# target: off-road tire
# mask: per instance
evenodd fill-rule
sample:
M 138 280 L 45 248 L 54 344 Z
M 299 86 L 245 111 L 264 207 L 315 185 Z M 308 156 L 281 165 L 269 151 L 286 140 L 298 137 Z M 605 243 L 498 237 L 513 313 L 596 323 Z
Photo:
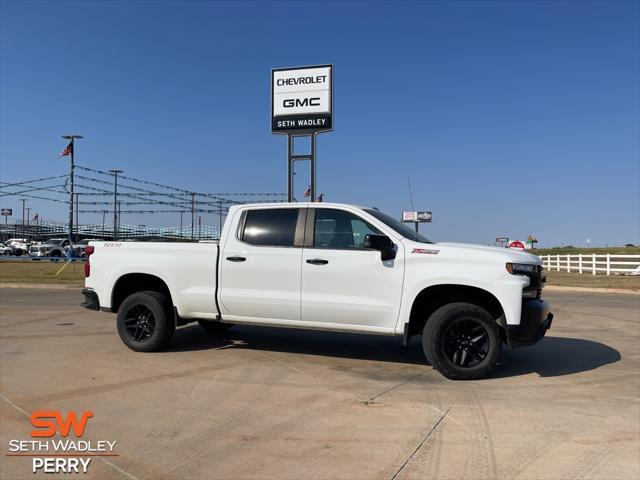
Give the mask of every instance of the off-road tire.
M 454 380 L 470 380 L 483 378 L 488 375 L 498 362 L 501 350 L 501 339 L 495 319 L 484 309 L 473 304 L 458 302 L 445 305 L 434 312 L 426 322 L 422 336 L 423 350 L 430 364 L 444 376 Z M 456 336 L 456 329 L 463 325 L 472 325 L 475 323 L 487 333 L 482 339 L 481 351 L 485 353 L 484 359 L 477 360 L 483 356 L 477 352 L 477 344 L 473 344 L 473 354 L 469 353 L 472 347 L 463 333 Z M 475 365 L 463 366 L 455 364 L 445 350 L 460 349 L 467 349 L 465 356 L 465 362 L 469 355 L 474 355 L 473 360 L 468 363 L 479 362 Z M 451 346 L 452 336 L 456 338 L 455 343 L 462 336 L 461 345 Z
M 175 331 L 175 321 L 171 304 L 164 294 L 154 291 L 140 291 L 130 295 L 123 301 L 118 310 L 117 319 L 117 327 L 118 333 L 124 344 L 132 350 L 140 352 L 150 352 L 160 350 L 169 343 Z M 139 318 L 146 312 L 150 313 L 153 325 L 152 333 L 144 338 L 134 339 L 139 330 L 135 330 L 135 318 Z M 141 312 L 139 316 L 133 315 L 137 311 Z
M 214 334 L 224 332 L 234 325 L 233 324 L 227 323 L 223 323 L 215 321 L 201 320 L 197 320 L 198 323 L 207 333 Z

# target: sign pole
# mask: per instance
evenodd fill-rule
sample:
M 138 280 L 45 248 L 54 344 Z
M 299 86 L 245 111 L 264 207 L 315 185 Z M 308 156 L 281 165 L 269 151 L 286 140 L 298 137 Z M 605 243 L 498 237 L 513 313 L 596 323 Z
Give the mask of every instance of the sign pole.
M 316 184 L 316 133 L 304 133 L 296 134 L 288 133 L 288 185 L 287 189 L 288 202 L 294 202 L 294 162 L 298 160 L 310 160 L 310 196 L 312 201 L 315 201 L 315 196 L 317 191 Z M 310 145 L 309 153 L 297 155 L 294 151 L 294 137 L 309 137 Z
M 293 202 L 293 162 L 295 161 L 293 158 L 293 135 L 288 134 L 288 173 L 287 200 L 289 203 Z
M 316 201 L 316 156 L 316 134 L 315 132 L 310 135 L 310 162 L 311 170 L 310 175 L 311 185 L 310 189 L 311 203 Z

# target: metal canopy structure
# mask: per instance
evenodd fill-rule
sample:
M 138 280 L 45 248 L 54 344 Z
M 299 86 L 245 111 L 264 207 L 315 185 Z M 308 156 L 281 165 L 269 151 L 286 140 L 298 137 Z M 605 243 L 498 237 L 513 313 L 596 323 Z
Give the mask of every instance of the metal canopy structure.
M 23 198 L 31 202 L 29 206 L 34 214 L 38 212 L 37 204 L 68 205 L 69 211 L 75 202 L 75 221 L 70 221 L 64 231 L 60 231 L 61 225 L 43 221 L 41 215 L 35 223 L 28 218 L 24 221 L 6 225 L 11 232 L 22 231 L 26 228 L 48 225 L 54 235 L 63 235 L 98 236 L 113 238 L 137 237 L 141 235 L 160 236 L 186 239 L 211 238 L 218 235 L 229 207 L 236 204 L 286 201 L 285 193 L 251 192 L 197 192 L 126 175 L 119 171 L 107 171 L 74 164 L 74 197 L 70 195 L 70 175 L 58 175 L 13 182 L 0 181 L 0 204 L 4 207 L 4 202 L 10 198 Z M 174 226 L 179 223 L 179 227 L 143 227 L 123 224 L 122 216 L 143 215 L 176 214 Z M 217 225 L 202 225 L 201 218 L 205 214 L 217 214 Z M 84 215 L 88 217 L 102 216 L 102 222 L 90 222 L 81 227 L 77 218 Z M 105 224 L 107 215 L 115 220 L 112 224 Z M 184 226 L 185 214 L 190 223 Z M 40 236 L 49 234 L 41 232 Z M 117 187 L 115 182 L 117 174 Z

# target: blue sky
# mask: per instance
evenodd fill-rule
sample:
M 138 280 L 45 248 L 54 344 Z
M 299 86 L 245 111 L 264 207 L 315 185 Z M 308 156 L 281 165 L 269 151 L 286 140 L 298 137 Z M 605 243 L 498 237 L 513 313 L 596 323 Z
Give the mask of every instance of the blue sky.
M 335 64 L 335 131 L 318 137 L 318 189 L 330 201 L 374 205 L 395 215 L 410 207 L 406 178 L 410 175 L 416 207 L 434 211 L 434 222 L 421 230 L 433 239 L 491 243 L 497 235 L 518 238 L 536 234 L 541 245 L 582 244 L 590 237 L 592 245 L 640 243 L 640 3 L 631 1 L 607 2 L 284 2 L 228 3 L 197 1 L 77 2 L 2 1 L 0 11 L 0 177 L 6 182 L 66 173 L 69 162 L 56 156 L 65 145 L 59 135 L 72 131 L 86 136 L 77 147 L 77 163 L 98 169 L 121 168 L 129 175 L 197 191 L 286 191 L 286 138 L 270 134 L 270 68 L 327 63 Z M 65 221 L 66 210 L 33 198 L 28 204 L 43 217 Z M 176 217 L 129 218 L 124 223 L 177 224 Z M 2 206 L 20 210 L 18 199 L 1 198 Z M 211 215 L 203 221 L 217 223 Z

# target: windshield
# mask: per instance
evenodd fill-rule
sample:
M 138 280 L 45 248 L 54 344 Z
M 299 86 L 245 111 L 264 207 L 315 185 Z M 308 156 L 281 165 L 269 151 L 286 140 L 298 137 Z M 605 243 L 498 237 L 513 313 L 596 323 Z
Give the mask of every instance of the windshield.
M 389 227 L 404 237 L 413 241 L 424 243 L 433 243 L 432 241 L 420 234 L 415 232 L 414 230 L 389 215 L 375 209 L 365 209 L 366 212 L 382 222 Z

